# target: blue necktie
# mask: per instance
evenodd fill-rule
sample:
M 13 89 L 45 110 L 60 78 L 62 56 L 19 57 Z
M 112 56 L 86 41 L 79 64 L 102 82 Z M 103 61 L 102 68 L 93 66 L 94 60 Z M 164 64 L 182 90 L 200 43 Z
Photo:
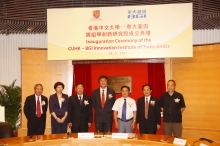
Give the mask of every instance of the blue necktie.
M 126 121 L 126 99 L 124 99 L 124 102 L 122 110 L 122 120 L 125 121 Z

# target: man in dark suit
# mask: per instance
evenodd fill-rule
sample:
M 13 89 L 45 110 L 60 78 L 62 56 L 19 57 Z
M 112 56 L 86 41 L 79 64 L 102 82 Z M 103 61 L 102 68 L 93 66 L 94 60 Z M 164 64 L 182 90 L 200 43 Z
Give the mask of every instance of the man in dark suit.
M 160 112 L 159 100 L 158 99 L 151 96 L 152 89 L 150 85 L 148 84 L 146 84 L 142 86 L 142 90 L 145 96 L 142 97 L 138 99 L 137 104 L 137 116 L 136 120 L 137 124 L 137 129 L 140 130 L 140 133 L 145 134 L 156 134 L 156 130 L 159 130 L 160 126 L 161 115 Z
M 27 130 L 27 135 L 32 137 L 34 135 L 43 135 L 45 130 L 46 118 L 46 114 L 48 106 L 48 98 L 42 95 L 43 90 L 43 86 L 41 84 L 37 84 L 34 86 L 34 90 L 35 94 L 28 96 L 25 101 L 24 106 L 24 113 L 27 119 L 27 126 L 28 132 Z
M 69 98 L 68 109 L 68 125 L 71 129 L 72 134 L 73 133 L 84 132 L 88 132 L 88 128 L 91 126 L 92 120 L 92 105 L 91 98 L 88 96 L 84 94 L 83 95 L 84 88 L 83 84 L 79 83 L 80 84 L 77 84 L 75 89 L 76 89 L 77 94 L 74 95 Z
M 113 113 L 112 108 L 114 104 L 115 100 L 115 91 L 109 88 L 107 88 L 107 78 L 105 75 L 101 75 L 98 80 L 100 86 L 101 87 L 93 91 L 92 96 L 92 102 L 95 113 L 95 118 L 94 120 L 96 125 L 95 125 L 97 133 L 98 132 L 111 132 L 112 130 Z

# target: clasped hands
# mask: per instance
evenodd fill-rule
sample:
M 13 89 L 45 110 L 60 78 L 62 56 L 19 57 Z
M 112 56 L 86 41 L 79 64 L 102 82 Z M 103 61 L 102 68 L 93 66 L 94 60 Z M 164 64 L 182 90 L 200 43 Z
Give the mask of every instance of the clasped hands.
M 59 123 L 63 123 L 64 122 L 66 118 L 65 117 L 61 118 L 61 119 L 57 117 L 56 121 Z

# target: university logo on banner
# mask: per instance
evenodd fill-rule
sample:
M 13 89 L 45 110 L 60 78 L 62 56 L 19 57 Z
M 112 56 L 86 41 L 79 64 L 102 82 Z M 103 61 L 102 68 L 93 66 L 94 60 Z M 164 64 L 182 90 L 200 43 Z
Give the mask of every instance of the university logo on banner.
M 93 10 L 92 12 L 93 18 L 89 21 L 102 21 L 102 19 L 100 17 L 100 10 Z

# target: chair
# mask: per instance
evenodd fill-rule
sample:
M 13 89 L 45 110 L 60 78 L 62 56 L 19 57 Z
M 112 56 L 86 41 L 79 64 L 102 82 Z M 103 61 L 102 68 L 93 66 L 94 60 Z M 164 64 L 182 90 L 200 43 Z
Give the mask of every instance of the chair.
M 6 138 L 13 137 L 13 130 L 10 124 L 9 124 L 5 122 L 0 122 L 0 140 L 2 138 Z

